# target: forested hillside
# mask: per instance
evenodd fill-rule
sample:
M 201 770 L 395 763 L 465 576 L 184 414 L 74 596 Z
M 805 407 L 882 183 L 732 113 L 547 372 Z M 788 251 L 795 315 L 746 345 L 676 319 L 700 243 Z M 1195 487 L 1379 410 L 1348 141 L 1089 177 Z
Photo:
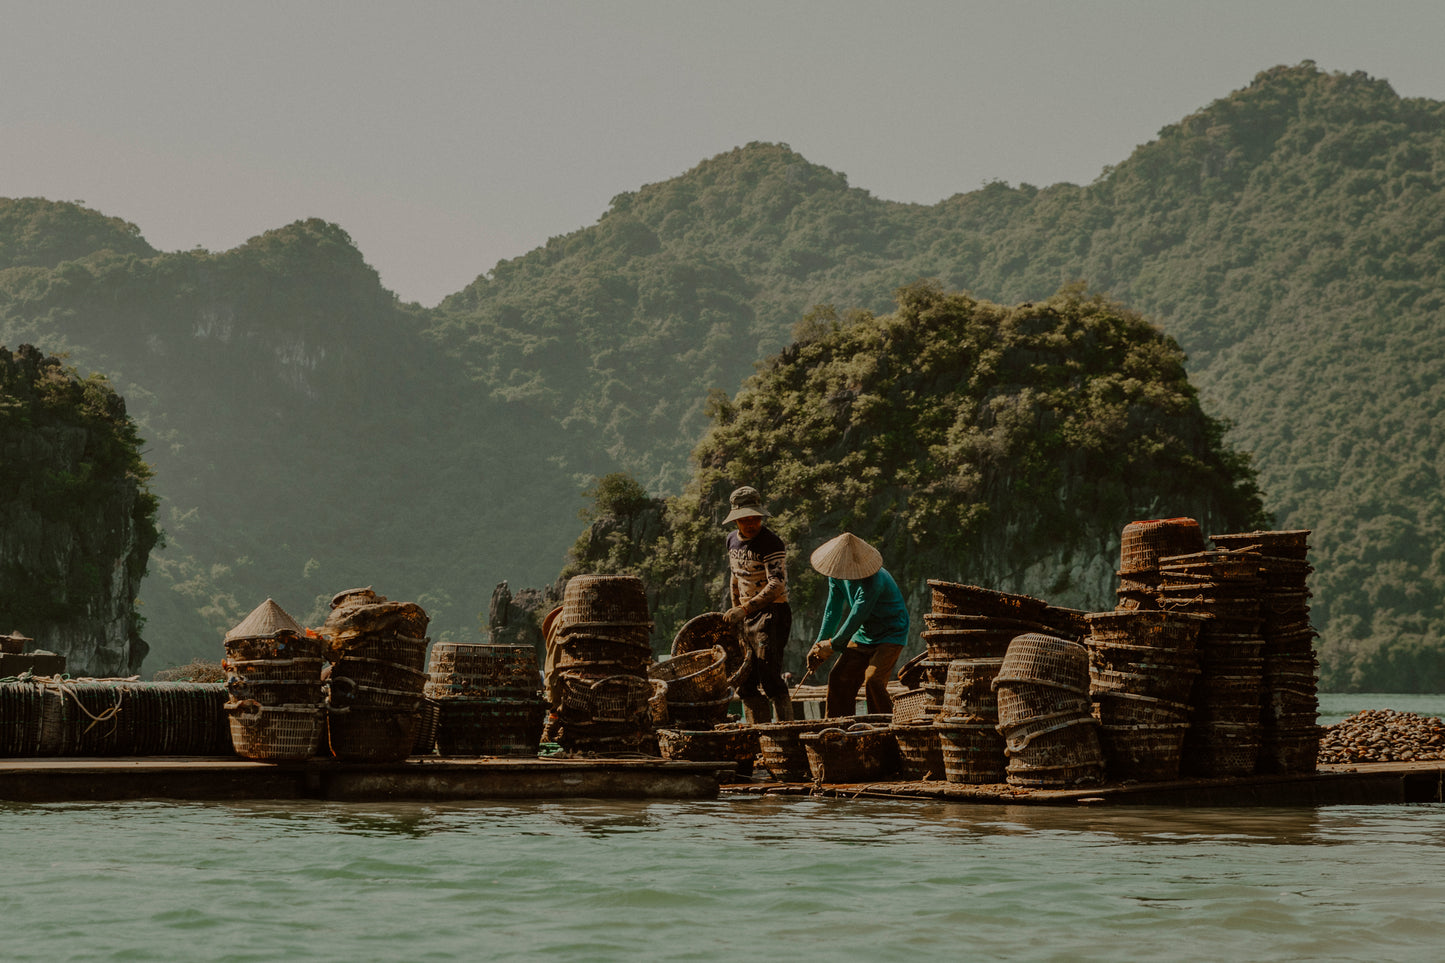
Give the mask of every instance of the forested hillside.
M 1277 68 L 1165 130 L 1086 186 L 991 184 L 929 206 L 885 202 L 781 145 L 752 144 L 707 160 L 675 178 L 618 195 L 599 222 L 495 267 L 433 311 L 396 303 L 337 226 L 301 221 L 228 252 L 154 253 L 133 226 L 70 205 L 0 200 L 0 344 L 34 343 L 112 377 L 148 438 L 167 539 L 142 593 L 158 654 L 208 646 L 228 619 L 270 594 L 298 610 L 356 581 L 395 597 L 422 598 L 439 617 L 432 634 L 471 632 L 496 580 L 537 585 L 552 578 L 579 526 L 574 515 L 587 480 L 624 469 L 657 495 L 679 495 L 696 477 L 687 456 L 755 368 L 814 340 L 824 304 L 843 322 L 893 311 L 895 290 L 923 278 L 998 304 L 1044 301 L 1075 280 L 1144 315 L 1181 344 L 1205 413 L 1233 421 L 1228 445 L 1251 454 L 1275 525 L 1314 530 L 1315 614 L 1327 688 L 1438 689 L 1445 669 L 1445 554 L 1441 545 L 1442 346 L 1445 253 L 1445 105 L 1399 98 L 1382 79 L 1321 72 L 1308 63 Z

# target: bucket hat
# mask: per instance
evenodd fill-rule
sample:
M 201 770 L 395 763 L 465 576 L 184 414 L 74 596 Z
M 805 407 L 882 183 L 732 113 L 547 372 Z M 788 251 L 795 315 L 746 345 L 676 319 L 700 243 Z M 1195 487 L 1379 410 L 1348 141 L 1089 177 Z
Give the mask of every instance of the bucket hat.
M 819 546 L 811 555 L 809 560 L 815 569 L 826 576 L 843 579 L 860 579 L 869 577 L 882 569 L 882 557 L 880 552 L 853 534 L 845 532 Z
M 722 525 L 730 524 L 741 518 L 755 516 L 766 518 L 771 516 L 763 505 L 760 493 L 754 488 L 750 486 L 742 486 L 732 492 L 729 499 L 731 511 L 724 519 Z

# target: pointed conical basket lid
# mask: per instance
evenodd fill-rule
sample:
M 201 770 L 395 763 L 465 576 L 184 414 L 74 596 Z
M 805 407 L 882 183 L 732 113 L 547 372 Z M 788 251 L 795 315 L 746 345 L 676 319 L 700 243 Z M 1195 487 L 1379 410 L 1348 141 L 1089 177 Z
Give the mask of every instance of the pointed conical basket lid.
M 809 561 L 816 570 L 829 577 L 845 579 L 859 579 L 869 577 L 882 568 L 882 556 L 877 550 L 858 537 L 846 532 L 823 544 L 812 553 Z
M 246 638 L 272 638 L 285 632 L 300 636 L 304 635 L 304 628 L 272 599 L 268 598 L 225 635 L 225 641 Z

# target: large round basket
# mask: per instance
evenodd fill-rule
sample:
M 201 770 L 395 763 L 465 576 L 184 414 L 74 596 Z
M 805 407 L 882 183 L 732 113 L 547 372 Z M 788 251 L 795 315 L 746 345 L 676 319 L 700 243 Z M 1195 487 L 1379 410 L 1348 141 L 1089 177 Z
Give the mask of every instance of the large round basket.
M 1089 692 L 1089 661 L 1087 648 L 1079 643 L 1043 634 L 1026 634 L 1017 637 L 1010 642 L 995 680 L 995 686 L 1007 683 L 1030 683 L 1085 693 Z
M 944 778 L 948 783 L 978 785 L 1000 783 L 1004 781 L 1007 762 L 1003 740 L 993 726 L 985 724 L 951 722 L 940 720 L 934 724 L 939 736 L 944 769 Z
M 725 665 L 727 687 L 735 688 L 742 682 L 751 666 L 753 656 L 751 649 L 742 637 L 739 626 L 726 620 L 722 613 L 705 613 L 695 617 L 684 624 L 675 637 L 671 651 L 673 656 L 720 646 L 726 654 Z
M 905 780 L 932 781 L 943 781 L 945 773 L 944 759 L 939 730 L 935 725 L 895 725 L 892 729 L 899 754 L 899 777 Z
M 408 708 L 367 708 L 355 707 L 341 711 L 333 710 L 327 713 L 327 736 L 331 754 L 340 759 L 353 761 L 382 762 L 400 761 L 410 755 L 414 746 L 421 717 L 418 705 Z
M 876 726 L 865 723 L 856 723 L 845 729 L 831 728 L 801 735 L 800 740 L 805 750 L 813 782 L 823 784 L 854 783 L 896 775 L 899 766 L 897 743 L 890 726 Z
M 928 580 L 927 584 L 931 592 L 931 607 L 934 614 L 968 614 L 1038 622 L 1048 608 L 1047 602 L 1028 596 L 1005 593 L 976 586 L 939 580 Z
M 647 623 L 650 617 L 644 584 L 640 578 L 620 575 L 577 575 L 568 580 L 563 594 L 561 620 L 564 626 L 586 623 Z
M 666 683 L 668 701 L 692 703 L 715 701 L 727 691 L 726 653 L 720 645 L 709 648 L 687 652 L 651 666 L 648 670 L 649 677 Z
M 660 751 L 663 758 L 699 761 L 730 761 L 736 763 L 738 776 L 751 776 L 759 749 L 759 737 L 756 728 L 749 726 L 737 726 L 702 731 L 696 730 L 662 729 L 657 730 Z
M 245 701 L 238 703 L 228 703 L 225 708 L 228 717 L 233 745 L 237 754 L 249 759 L 269 761 L 302 760 L 315 755 L 326 724 L 322 706 L 316 704 L 293 706 L 263 706 L 253 701 Z
M 1126 525 L 1121 534 L 1121 573 L 1150 573 L 1158 570 L 1160 558 L 1200 551 L 1205 546 L 1199 523 L 1191 518 L 1176 518 L 1135 521 Z

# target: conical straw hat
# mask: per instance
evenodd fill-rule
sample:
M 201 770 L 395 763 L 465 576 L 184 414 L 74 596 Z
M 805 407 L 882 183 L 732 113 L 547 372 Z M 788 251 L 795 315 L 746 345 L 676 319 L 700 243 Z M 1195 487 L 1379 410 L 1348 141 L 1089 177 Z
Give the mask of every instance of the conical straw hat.
M 845 532 L 823 544 L 812 553 L 809 561 L 816 570 L 829 577 L 845 579 L 859 579 L 871 576 L 882 568 L 882 557 L 880 552 L 858 537 Z
M 269 598 L 225 635 L 224 639 L 228 641 L 233 639 L 272 638 L 285 632 L 301 636 L 305 634 L 304 628 L 298 623 L 276 603 Z

